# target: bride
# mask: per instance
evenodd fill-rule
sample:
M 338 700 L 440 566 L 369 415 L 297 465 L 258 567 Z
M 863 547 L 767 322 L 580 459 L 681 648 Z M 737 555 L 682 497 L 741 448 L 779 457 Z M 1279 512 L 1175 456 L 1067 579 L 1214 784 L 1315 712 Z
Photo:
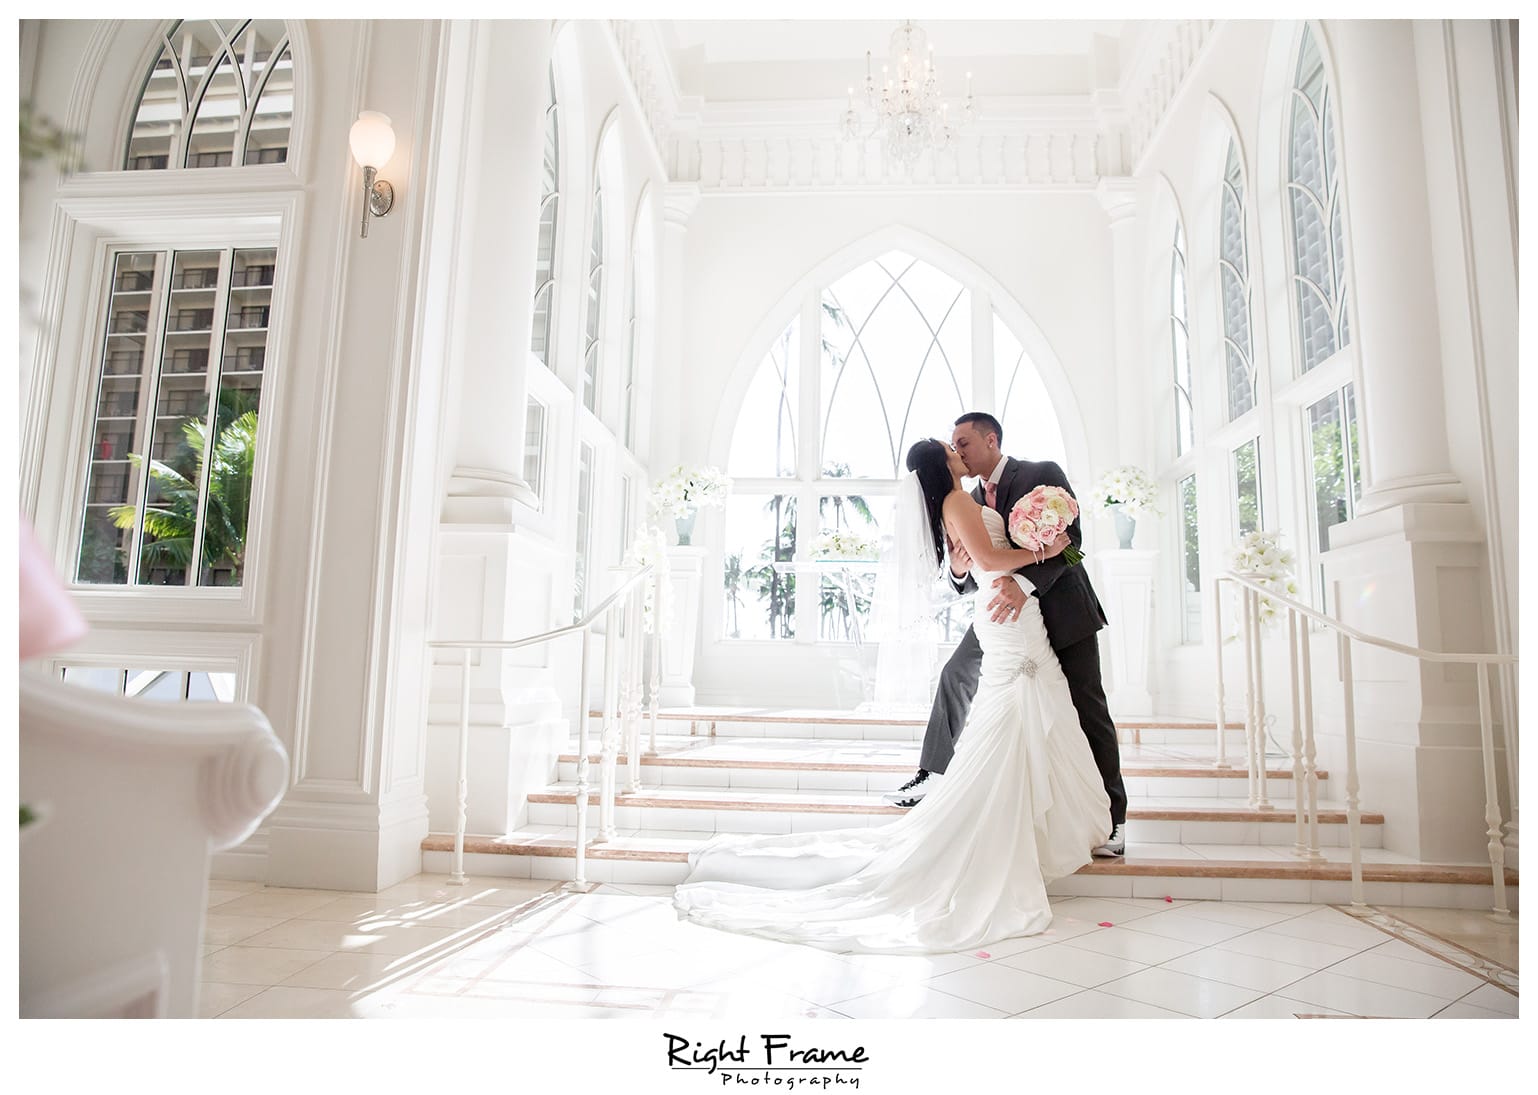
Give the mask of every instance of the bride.
M 882 826 L 784 835 L 720 834 L 690 856 L 691 872 L 674 896 L 680 917 L 705 925 L 838 951 L 909 954 L 955 952 L 1045 930 L 1053 919 L 1045 885 L 1091 861 L 1091 849 L 1109 837 L 1109 800 L 1040 615 L 1034 596 L 1014 621 L 995 624 L 979 602 L 973 624 L 984 652 L 979 687 L 953 761 L 940 785 L 903 817 Z M 967 468 L 951 447 L 931 438 L 912 445 L 906 457 L 910 474 L 900 481 L 894 525 L 901 596 L 916 602 L 944 564 L 941 543 L 958 542 L 972 558 L 979 594 L 987 602 L 993 578 L 1041 557 L 1009 546 L 1002 515 L 980 505 L 960 487 Z

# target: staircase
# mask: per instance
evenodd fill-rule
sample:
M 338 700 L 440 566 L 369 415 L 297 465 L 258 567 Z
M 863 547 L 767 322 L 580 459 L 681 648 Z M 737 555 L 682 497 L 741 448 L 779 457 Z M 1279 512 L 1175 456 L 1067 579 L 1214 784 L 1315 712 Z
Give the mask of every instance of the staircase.
M 881 824 L 905 812 L 880 799 L 914 774 L 924 720 L 864 717 L 850 712 L 732 708 L 695 708 L 661 712 L 656 755 L 641 756 L 641 791 L 625 793 L 625 755 L 619 757 L 614 840 L 589 844 L 588 880 L 674 885 L 686 875 L 688 853 L 716 832 L 785 833 Z M 1216 768 L 1216 724 L 1181 720 L 1120 718 L 1122 772 L 1129 797 L 1128 854 L 1123 860 L 1098 860 L 1048 888 L 1053 895 L 1333 903 L 1349 902 L 1349 843 L 1345 806 L 1332 795 L 1328 771 L 1319 771 L 1319 831 L 1325 862 L 1307 862 L 1294 854 L 1293 774 L 1289 758 L 1269 757 L 1266 786 L 1272 809 L 1250 806 L 1241 728 L 1230 729 L 1224 746 L 1232 768 Z M 466 870 L 473 874 L 569 879 L 575 858 L 577 757 L 575 742 L 559 757 L 556 782 L 528 797 L 528 825 L 505 835 L 466 836 Z M 1383 849 L 1383 815 L 1363 809 L 1361 820 L 1366 900 L 1373 904 L 1489 908 L 1489 864 L 1426 864 Z M 422 842 L 424 871 L 445 873 L 451 868 L 453 834 L 432 834 Z M 588 833 L 598 834 L 597 795 L 589 805 Z M 599 756 L 593 753 L 591 778 L 596 782 Z

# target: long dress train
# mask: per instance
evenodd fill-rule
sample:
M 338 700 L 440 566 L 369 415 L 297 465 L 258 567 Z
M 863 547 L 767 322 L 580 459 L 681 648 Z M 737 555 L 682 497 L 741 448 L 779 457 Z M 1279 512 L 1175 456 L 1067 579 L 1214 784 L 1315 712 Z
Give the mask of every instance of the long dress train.
M 705 925 L 838 951 L 909 954 L 963 950 L 1045 930 L 1052 920 L 1045 885 L 1091 861 L 1090 850 L 1110 836 L 1109 801 L 1033 596 L 1014 623 L 994 624 L 985 610 L 995 573 L 979 572 L 974 626 L 983 651 L 979 689 L 950 767 L 936 789 L 900 819 L 881 826 L 783 835 L 721 834 L 690 855 L 691 874 L 676 890 L 675 905 L 682 917 Z M 995 544 L 1009 547 L 1000 514 L 985 508 L 984 522 Z

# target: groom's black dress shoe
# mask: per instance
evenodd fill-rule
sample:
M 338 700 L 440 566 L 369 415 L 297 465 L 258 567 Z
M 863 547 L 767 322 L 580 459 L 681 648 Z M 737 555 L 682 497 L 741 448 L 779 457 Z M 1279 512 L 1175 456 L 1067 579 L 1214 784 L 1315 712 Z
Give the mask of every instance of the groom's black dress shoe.
M 921 801 L 931 787 L 930 781 L 932 773 L 920 768 L 915 776 L 896 790 L 883 795 L 884 800 L 897 807 L 909 808 Z

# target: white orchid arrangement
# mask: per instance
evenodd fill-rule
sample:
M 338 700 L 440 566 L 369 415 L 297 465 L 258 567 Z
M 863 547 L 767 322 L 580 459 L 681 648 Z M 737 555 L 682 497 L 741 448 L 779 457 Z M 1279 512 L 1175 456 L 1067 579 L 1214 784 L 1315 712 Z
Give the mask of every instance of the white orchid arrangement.
M 622 560 L 622 566 L 637 568 L 655 565 L 658 582 L 666 580 L 667 540 L 662 530 L 655 526 L 642 524 Z M 657 634 L 656 583 L 648 581 L 645 585 L 643 603 L 644 628 L 647 633 Z M 665 628 L 668 614 L 665 610 L 661 623 Z
M 811 547 L 814 558 L 823 559 L 875 559 L 877 555 L 877 540 L 850 530 L 824 530 L 813 541 Z
M 657 516 L 664 518 L 682 518 L 690 516 L 696 509 L 723 506 L 730 491 L 731 479 L 714 467 L 687 469 L 679 465 L 654 486 L 650 495 L 651 505 Z
M 1234 550 L 1231 559 L 1231 569 L 1253 580 L 1258 584 L 1279 594 L 1296 597 L 1299 591 L 1294 575 L 1295 554 L 1281 544 L 1281 534 L 1258 529 L 1245 535 Z M 1280 606 L 1269 597 L 1262 595 L 1259 599 L 1260 621 L 1270 626 L 1280 618 Z
M 1098 508 L 1104 509 L 1119 505 L 1127 515 L 1134 518 L 1144 513 L 1159 515 L 1156 485 L 1141 468 L 1133 465 L 1124 465 L 1112 469 L 1100 477 L 1092 487 L 1091 501 Z

